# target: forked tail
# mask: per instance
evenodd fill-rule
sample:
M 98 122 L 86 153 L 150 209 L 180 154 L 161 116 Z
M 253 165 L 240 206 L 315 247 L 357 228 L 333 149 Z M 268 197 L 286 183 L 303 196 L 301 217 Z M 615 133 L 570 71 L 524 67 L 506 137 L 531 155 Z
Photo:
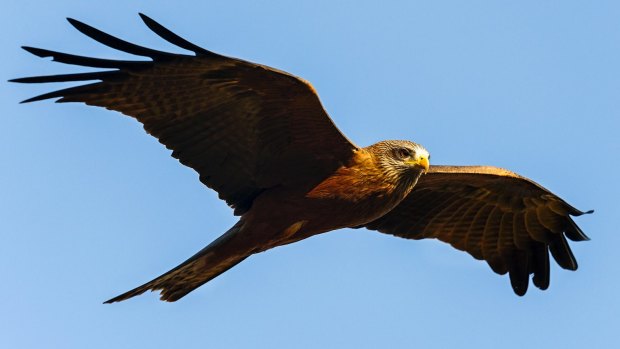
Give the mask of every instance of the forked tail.
M 183 297 L 195 289 L 226 271 L 242 261 L 252 253 L 246 249 L 234 243 L 235 237 L 243 225 L 241 220 L 225 233 L 193 256 L 178 266 L 149 282 L 109 300 L 103 303 L 112 303 L 125 300 L 141 294 L 149 290 L 154 291 L 160 291 L 161 296 L 160 299 L 166 301 L 173 302 Z

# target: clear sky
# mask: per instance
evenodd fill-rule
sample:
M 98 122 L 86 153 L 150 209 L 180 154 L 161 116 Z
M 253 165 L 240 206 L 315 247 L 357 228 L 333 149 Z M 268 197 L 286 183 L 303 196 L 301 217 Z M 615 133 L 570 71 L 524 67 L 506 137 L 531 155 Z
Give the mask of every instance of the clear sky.
M 573 273 L 552 265 L 550 290 L 542 292 L 532 286 L 525 297 L 514 296 L 507 276 L 497 276 L 483 263 L 438 241 L 410 241 L 364 230 L 340 230 L 254 256 L 176 303 L 159 302 L 156 294 L 147 294 L 119 304 L 105 305 L 101 302 L 149 280 L 181 262 L 230 227 L 236 220 L 230 209 L 198 181 L 196 173 L 180 164 L 133 120 L 114 112 L 76 104 L 41 103 L 21 105 L 17 102 L 54 87 L 0 83 L 0 276 L 0 348 L 375 348 L 379 347 L 462 348 L 549 348 L 620 347 L 620 277 L 618 220 L 620 128 L 620 3 L 616 1 L 407 1 L 396 2 L 332 1 L 195 1 L 191 2 L 83 1 L 4 1 L 0 14 L 1 80 L 31 75 L 84 71 L 35 57 L 18 48 L 25 45 L 109 58 L 128 58 L 81 35 L 63 19 L 70 16 L 135 43 L 182 53 L 148 31 L 137 15 L 142 11 L 193 42 L 214 51 L 280 68 L 311 81 L 338 127 L 360 146 L 384 139 L 410 139 L 427 146 L 435 164 L 483 164 L 504 167 L 534 179 L 582 210 L 595 209 L 596 213 L 576 220 L 593 241 L 572 244 L 580 269 Z

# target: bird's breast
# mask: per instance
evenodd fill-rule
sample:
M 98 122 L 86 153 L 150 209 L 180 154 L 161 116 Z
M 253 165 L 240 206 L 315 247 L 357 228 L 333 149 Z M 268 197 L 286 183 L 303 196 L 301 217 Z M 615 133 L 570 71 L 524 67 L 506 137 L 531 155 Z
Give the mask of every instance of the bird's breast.
M 366 163 L 359 166 L 343 167 L 314 187 L 306 194 L 306 198 L 312 202 L 312 206 L 318 207 L 317 211 L 324 215 L 340 217 L 337 222 L 340 227 L 349 227 L 363 224 L 379 218 L 391 210 L 402 201 L 412 188 L 404 186 L 385 177 L 382 171 Z

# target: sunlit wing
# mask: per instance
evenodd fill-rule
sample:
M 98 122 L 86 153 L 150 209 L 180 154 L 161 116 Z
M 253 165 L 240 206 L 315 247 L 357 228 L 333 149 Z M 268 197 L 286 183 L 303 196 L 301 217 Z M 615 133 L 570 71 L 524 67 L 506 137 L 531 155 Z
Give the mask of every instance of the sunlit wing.
M 588 212 L 581 212 L 541 186 L 526 178 L 500 168 L 479 166 L 431 166 L 429 172 L 421 178 L 411 193 L 391 212 L 365 226 L 370 229 L 410 239 L 436 238 L 470 254 L 477 259 L 485 260 L 496 273 L 502 274 L 509 273 L 513 289 L 519 296 L 526 293 L 529 281 L 529 275 L 533 273 L 533 282 L 540 290 L 549 287 L 549 252 L 563 269 L 577 270 L 577 263 L 565 237 L 575 241 L 589 240 L 571 218 Z
M 107 71 L 22 78 L 11 81 L 26 83 L 38 83 L 100 80 L 96 82 L 47 93 L 24 101 L 29 102 L 58 97 L 57 102 L 80 102 L 117 111 L 133 117 L 144 125 L 145 130 L 166 146 L 179 161 L 197 171 L 203 183 L 216 191 L 239 215 L 248 210 L 255 197 L 267 188 L 284 185 L 302 185 L 307 182 L 318 182 L 331 173 L 350 157 L 356 147 L 336 127 L 323 108 L 315 91 L 308 83 L 287 73 L 261 65 L 216 54 L 186 41 L 146 16 L 141 15 L 146 25 L 165 40 L 195 53 L 191 55 L 167 53 L 129 43 L 75 20 L 69 19 L 70 23 L 82 33 L 101 43 L 121 51 L 152 59 L 144 61 L 123 61 L 84 57 L 30 47 L 23 48 L 39 57 L 52 57 L 54 61 L 81 66 L 112 69 Z

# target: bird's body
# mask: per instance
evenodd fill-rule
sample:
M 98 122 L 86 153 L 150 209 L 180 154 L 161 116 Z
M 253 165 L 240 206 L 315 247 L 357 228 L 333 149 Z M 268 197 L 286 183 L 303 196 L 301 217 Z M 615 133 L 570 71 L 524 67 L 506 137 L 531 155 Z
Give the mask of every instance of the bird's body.
M 410 181 L 395 175 L 391 179 L 376 182 L 378 178 L 391 178 L 374 172 L 381 171 L 380 158 L 384 156 L 392 156 L 391 149 L 399 149 L 399 145 L 405 145 L 419 149 L 422 153 L 422 159 L 428 159 L 428 153 L 418 145 L 404 141 L 387 141 L 365 148 L 358 149 L 347 163 L 336 169 L 334 173 L 318 183 L 311 182 L 306 185 L 292 187 L 282 186 L 265 190 L 254 200 L 250 209 L 241 216 L 239 222 L 221 237 L 178 267 L 150 282 L 111 300 L 109 302 L 119 301 L 139 294 L 149 289 L 162 289 L 162 299 L 174 301 L 240 262 L 249 256 L 279 246 L 296 242 L 315 235 L 342 228 L 359 226 L 369 223 L 382 216 L 401 202 L 413 188 L 416 182 L 428 165 L 417 166 L 401 175 L 408 176 Z M 392 144 L 384 149 L 381 145 Z M 326 217 L 337 217 L 337 219 L 326 219 Z
M 81 102 L 118 111 L 138 119 L 147 131 L 172 151 L 172 156 L 198 172 L 203 183 L 218 192 L 241 219 L 225 233 L 185 262 L 154 280 L 108 301 L 121 301 L 149 290 L 160 290 L 162 300 L 175 301 L 254 254 L 340 228 L 366 228 L 410 239 L 437 238 L 486 261 L 499 275 L 509 273 L 513 289 L 519 295 L 525 294 L 531 273 L 536 287 L 546 289 L 549 284 L 549 251 L 562 268 L 575 270 L 577 265 L 565 237 L 578 241 L 588 239 L 569 217 L 584 214 L 547 190 L 528 179 L 502 169 L 482 166 L 429 166 L 430 154 L 420 145 L 407 141 L 383 141 L 364 148 L 356 146 L 337 129 L 321 105 L 315 90 L 304 80 L 273 68 L 215 54 L 186 41 L 146 16 L 141 15 L 147 26 L 167 41 L 194 52 L 195 56 L 182 55 L 153 50 L 126 42 L 75 20 L 69 20 L 79 31 L 104 44 L 135 55 L 150 57 L 152 61 L 118 61 L 85 57 L 28 47 L 23 47 L 33 54 L 69 64 L 112 69 L 108 71 L 23 78 L 12 81 L 30 83 L 100 80 L 95 82 L 37 96 L 25 102 L 59 97 L 58 102 Z

